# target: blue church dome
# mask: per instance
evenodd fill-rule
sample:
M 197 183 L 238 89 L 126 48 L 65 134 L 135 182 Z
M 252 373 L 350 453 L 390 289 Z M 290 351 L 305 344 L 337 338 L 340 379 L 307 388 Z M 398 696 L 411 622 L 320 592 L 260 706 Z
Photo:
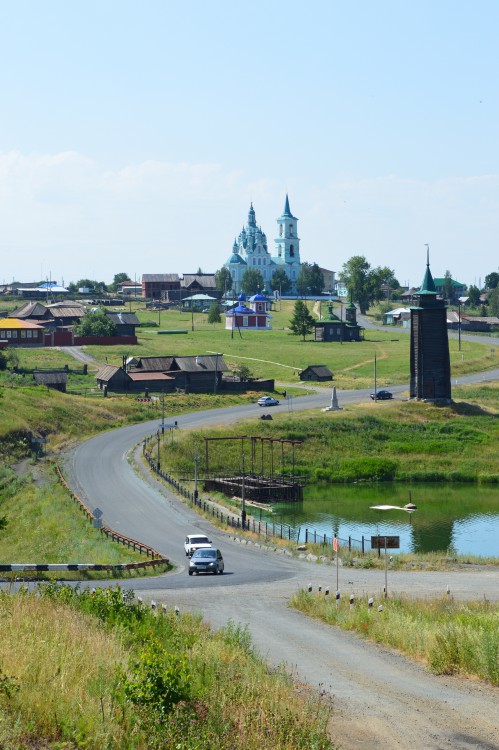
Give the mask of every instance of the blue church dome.
M 228 261 L 229 264 L 245 264 L 246 266 L 246 262 L 238 253 L 234 252 L 230 257 Z
M 247 301 L 246 300 L 246 295 L 243 293 L 241 293 L 238 297 L 238 301 L 243 302 Z

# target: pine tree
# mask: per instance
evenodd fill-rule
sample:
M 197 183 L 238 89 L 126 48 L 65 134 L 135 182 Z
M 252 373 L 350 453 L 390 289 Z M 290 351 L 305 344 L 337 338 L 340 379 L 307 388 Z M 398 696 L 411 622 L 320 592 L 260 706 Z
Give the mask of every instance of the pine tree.
M 290 327 L 294 334 L 303 336 L 303 340 L 305 340 L 306 335 L 310 334 L 314 327 L 315 319 L 310 313 L 306 304 L 303 300 L 296 300 L 294 308 L 293 315 L 290 321 Z

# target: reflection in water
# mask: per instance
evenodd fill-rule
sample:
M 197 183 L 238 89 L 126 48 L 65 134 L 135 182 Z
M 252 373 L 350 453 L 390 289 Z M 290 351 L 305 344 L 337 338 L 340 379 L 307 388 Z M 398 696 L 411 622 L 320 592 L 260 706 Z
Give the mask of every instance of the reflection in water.
M 459 485 L 426 484 L 406 486 L 395 484 L 362 485 L 315 486 L 306 488 L 304 501 L 300 504 L 274 504 L 270 519 L 293 526 L 303 539 L 305 530 L 330 537 L 337 535 L 341 540 L 351 537 L 354 544 L 375 534 L 399 535 L 402 551 L 429 552 L 453 550 L 457 552 L 486 556 L 499 556 L 499 488 L 478 486 L 473 484 Z M 405 505 L 410 497 L 419 509 L 412 514 L 397 510 L 383 511 L 370 510 L 369 506 L 377 504 Z

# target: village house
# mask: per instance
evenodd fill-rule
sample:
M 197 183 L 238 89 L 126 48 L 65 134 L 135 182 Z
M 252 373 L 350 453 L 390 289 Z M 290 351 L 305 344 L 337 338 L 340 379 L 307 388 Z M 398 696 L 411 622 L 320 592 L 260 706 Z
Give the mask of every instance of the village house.
M 9 346 L 35 347 L 44 345 L 44 328 L 41 326 L 30 321 L 7 317 L 0 319 L 0 340 L 7 341 Z
M 333 374 L 327 366 L 323 365 L 310 365 L 299 373 L 300 380 L 305 381 L 317 381 L 321 382 L 328 381 L 332 381 L 333 377 Z

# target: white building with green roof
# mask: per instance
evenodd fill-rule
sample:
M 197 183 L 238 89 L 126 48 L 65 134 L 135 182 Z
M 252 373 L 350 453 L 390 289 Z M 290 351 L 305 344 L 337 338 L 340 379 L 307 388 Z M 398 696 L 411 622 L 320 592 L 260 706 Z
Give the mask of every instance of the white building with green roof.
M 277 219 L 278 229 L 278 235 L 274 241 L 274 250 L 272 254 L 269 250 L 266 236 L 261 227 L 257 226 L 255 212 L 251 202 L 247 222 L 234 242 L 232 254 L 224 265 L 230 272 L 233 280 L 232 293 L 238 295 L 241 291 L 242 276 L 247 269 L 259 270 L 262 275 L 265 287 L 269 289 L 273 273 L 279 268 L 283 269 L 292 284 L 291 293 L 296 295 L 296 283 L 301 269 L 300 254 L 300 241 L 297 231 L 297 225 L 298 219 L 291 213 L 288 196 L 286 195 L 284 211 Z

